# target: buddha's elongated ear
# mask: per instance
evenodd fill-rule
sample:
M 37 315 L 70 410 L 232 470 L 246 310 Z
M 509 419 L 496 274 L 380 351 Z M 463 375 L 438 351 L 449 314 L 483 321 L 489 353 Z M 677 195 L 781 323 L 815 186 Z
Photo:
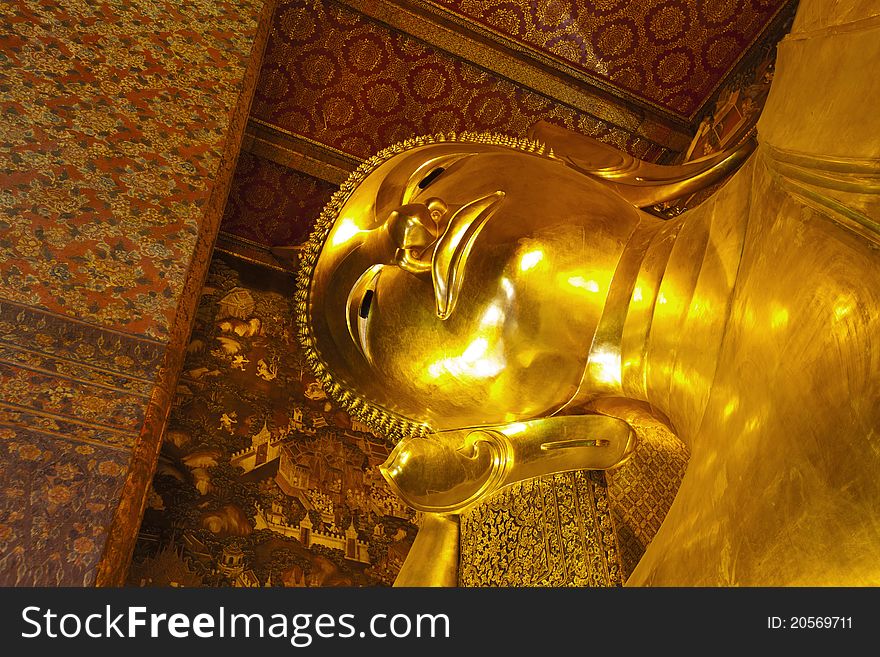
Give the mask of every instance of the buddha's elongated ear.
M 718 182 L 735 171 L 755 148 L 755 141 L 750 139 L 735 148 L 681 165 L 659 165 L 646 162 L 586 135 L 580 134 L 544 121 L 539 121 L 530 128 L 529 137 L 548 146 L 555 157 L 563 161 L 566 165 L 602 182 L 612 188 L 635 207 L 645 207 L 687 196 Z

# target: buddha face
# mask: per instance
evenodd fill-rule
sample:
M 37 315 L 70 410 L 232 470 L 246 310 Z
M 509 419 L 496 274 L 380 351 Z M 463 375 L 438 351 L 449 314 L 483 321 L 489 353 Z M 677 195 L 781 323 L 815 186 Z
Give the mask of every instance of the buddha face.
M 640 213 L 605 186 L 549 157 L 497 145 L 449 142 L 417 147 L 390 158 L 371 172 L 345 201 L 325 241 L 313 273 L 309 295 L 311 325 L 320 357 L 338 381 L 377 405 L 438 430 L 513 422 L 550 415 L 562 408 L 578 391 L 593 337 L 619 257 L 640 220 Z

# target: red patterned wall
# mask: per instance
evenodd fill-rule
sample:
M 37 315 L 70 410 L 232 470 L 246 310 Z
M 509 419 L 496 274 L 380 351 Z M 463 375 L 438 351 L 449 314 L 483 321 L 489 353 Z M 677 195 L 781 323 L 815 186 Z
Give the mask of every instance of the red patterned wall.
M 253 116 L 363 159 L 392 143 L 419 134 L 466 130 L 497 131 L 523 136 L 530 125 L 541 119 L 550 120 L 615 144 L 636 155 L 653 161 L 663 152 L 658 146 L 485 72 L 328 1 L 291 0 L 278 7 L 252 110 Z
M 222 225 L 224 231 L 264 245 L 274 246 L 293 245 L 305 240 L 315 220 L 337 187 L 331 184 L 243 151 L 239 158 Z
M 278 6 L 252 108 L 252 116 L 295 134 L 363 159 L 392 143 L 420 134 L 470 130 L 502 132 L 524 136 L 531 125 L 539 120 L 548 120 L 602 139 L 646 160 L 655 161 L 666 152 L 662 147 L 472 66 L 327 0 L 287 0 Z M 303 240 L 335 186 L 258 157 L 242 153 L 225 213 L 222 231 L 270 246 L 295 244 Z
M 710 96 L 719 82 L 787 0 L 531 0 L 520 2 L 505 0 L 430 0 L 431 4 L 447 9 L 590 74 L 604 79 L 646 100 L 686 117 L 691 117 Z

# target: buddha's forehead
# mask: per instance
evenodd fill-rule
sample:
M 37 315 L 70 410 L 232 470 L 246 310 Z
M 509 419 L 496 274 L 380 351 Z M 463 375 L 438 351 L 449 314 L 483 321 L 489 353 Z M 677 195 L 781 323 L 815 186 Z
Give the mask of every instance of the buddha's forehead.
M 390 211 L 409 202 L 420 192 L 419 183 L 429 174 L 438 168 L 447 169 L 472 156 L 495 154 L 517 154 L 527 158 L 531 156 L 504 146 L 463 142 L 447 142 L 416 147 L 391 157 L 367 175 L 357 186 L 343 204 L 328 238 L 332 241 L 336 233 L 350 231 L 354 227 L 361 230 L 370 230 L 384 222 Z

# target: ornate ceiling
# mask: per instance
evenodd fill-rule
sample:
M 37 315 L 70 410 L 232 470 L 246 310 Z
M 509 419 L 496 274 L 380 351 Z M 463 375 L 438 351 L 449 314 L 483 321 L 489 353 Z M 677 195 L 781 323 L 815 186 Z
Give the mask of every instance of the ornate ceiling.
M 388 145 L 418 134 L 455 130 L 507 130 L 521 135 L 538 119 L 553 119 L 575 129 L 589 132 L 643 155 L 659 155 L 658 146 L 644 139 L 637 142 L 629 132 L 542 96 L 367 19 L 357 13 L 329 3 L 310 5 L 303 2 L 288 2 L 276 11 L 276 28 L 267 51 L 252 111 L 256 118 L 362 159 Z
M 518 2 L 502 0 L 435 0 L 429 4 L 453 13 L 461 19 L 471 21 L 538 54 L 546 56 L 595 80 L 607 83 L 623 96 L 630 96 L 683 118 L 692 118 L 725 75 L 784 3 L 778 0 L 525 0 Z
M 294 169 L 244 151 L 240 154 L 236 173 L 225 212 L 223 230 L 255 243 L 266 245 L 291 245 L 300 243 L 307 238 L 311 223 L 307 219 L 317 217 L 323 206 L 337 187 L 331 183 L 302 173 Z
M 495 131 L 523 135 L 536 120 L 547 120 L 593 136 L 649 161 L 663 161 L 685 150 L 695 131 L 695 122 L 716 91 L 754 45 L 775 29 L 789 0 L 421 0 L 279 0 L 236 177 L 229 200 L 219 248 L 253 254 L 256 246 L 294 245 L 302 241 L 323 204 L 360 161 L 389 144 L 417 134 L 469 130 Z

